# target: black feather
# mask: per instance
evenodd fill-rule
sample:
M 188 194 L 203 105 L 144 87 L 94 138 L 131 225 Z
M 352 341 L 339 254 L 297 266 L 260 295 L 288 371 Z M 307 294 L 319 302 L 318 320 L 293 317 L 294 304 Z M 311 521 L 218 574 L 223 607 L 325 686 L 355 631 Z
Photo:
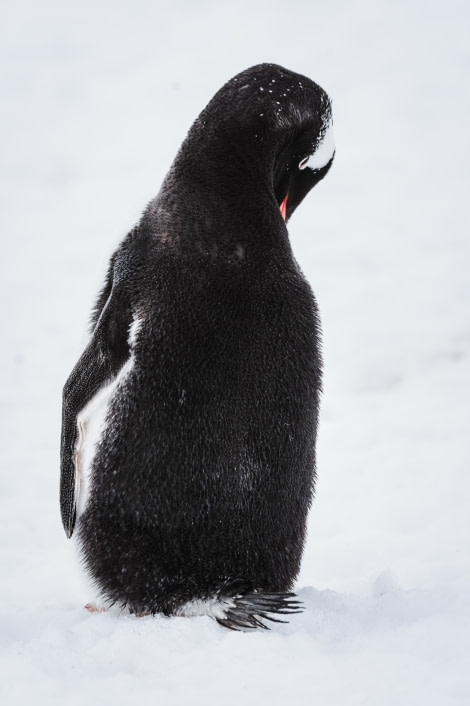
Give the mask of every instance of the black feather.
M 263 620 L 273 621 L 302 609 L 291 590 L 300 566 L 307 516 L 315 486 L 315 450 L 321 383 L 320 324 L 315 299 L 292 254 L 280 206 L 287 194 L 287 220 L 308 192 L 328 171 L 333 157 L 320 170 L 298 169 L 299 161 L 314 152 L 331 117 L 330 100 L 315 82 L 279 66 L 264 64 L 244 71 L 221 88 L 192 126 L 156 198 L 149 205 L 142 218 L 112 256 L 106 281 L 93 311 L 91 340 L 64 387 L 61 457 L 61 507 L 64 526 L 69 537 L 76 525 L 84 564 L 103 597 L 138 614 L 175 614 L 188 602 L 229 595 L 233 599 L 220 623 L 235 629 L 265 627 Z M 102 434 L 91 465 L 91 492 L 84 513 L 78 517 L 75 494 L 77 415 L 104 385 L 114 382 L 122 369 L 128 371 L 111 395 Z M 129 329 L 136 320 L 141 325 L 133 340 L 129 340 Z

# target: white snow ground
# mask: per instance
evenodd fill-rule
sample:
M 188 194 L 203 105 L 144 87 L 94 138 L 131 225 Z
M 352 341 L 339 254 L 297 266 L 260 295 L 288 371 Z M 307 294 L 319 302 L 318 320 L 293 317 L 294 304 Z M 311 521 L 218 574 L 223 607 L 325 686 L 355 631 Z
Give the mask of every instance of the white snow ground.
M 2 704 L 210 704 L 279 704 L 447 706 L 470 703 L 469 636 L 469 463 L 468 459 L 470 322 L 469 313 L 469 22 L 468 2 L 417 2 L 239 0 L 235 3 L 83 0 L 79 2 L 17 0 L 3 5 L 0 26 L 1 97 L 1 274 L 3 341 L 1 348 L 0 605 L 0 699 Z M 294 249 L 319 301 L 324 327 L 325 385 L 319 443 L 319 481 L 298 590 L 308 610 L 269 632 L 244 634 L 227 632 L 207 618 L 139 618 L 89 614 L 81 607 L 91 596 L 60 524 L 58 501 L 58 452 L 61 388 L 84 343 L 88 316 L 110 253 L 156 191 L 189 125 L 220 85 L 238 71 L 261 61 L 277 62 L 316 79 L 333 97 L 337 155 L 332 171 L 303 204 L 289 226 Z

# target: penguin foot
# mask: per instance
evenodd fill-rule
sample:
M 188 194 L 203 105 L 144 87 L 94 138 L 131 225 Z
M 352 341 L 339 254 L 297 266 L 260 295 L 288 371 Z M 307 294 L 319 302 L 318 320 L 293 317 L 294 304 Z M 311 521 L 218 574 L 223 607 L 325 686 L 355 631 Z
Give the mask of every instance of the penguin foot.
M 103 606 L 100 606 L 94 603 L 87 603 L 84 607 L 88 612 L 93 613 L 99 613 L 106 612 L 107 608 Z

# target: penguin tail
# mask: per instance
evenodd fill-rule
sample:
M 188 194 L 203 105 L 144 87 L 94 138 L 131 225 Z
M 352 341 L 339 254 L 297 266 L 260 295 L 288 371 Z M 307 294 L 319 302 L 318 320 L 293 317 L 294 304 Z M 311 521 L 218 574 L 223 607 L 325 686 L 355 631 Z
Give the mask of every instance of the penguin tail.
M 270 629 L 263 621 L 267 620 L 272 622 L 287 623 L 288 621 L 275 616 L 299 613 L 303 611 L 303 604 L 299 601 L 295 600 L 296 596 L 294 593 L 283 593 L 279 592 L 273 593 L 259 591 L 232 597 L 225 610 L 225 617 L 216 617 L 218 624 L 233 630 L 241 630 L 257 628 Z
M 295 593 L 279 592 L 271 592 L 260 590 L 254 590 L 243 582 L 238 581 L 225 583 L 216 596 L 205 601 L 197 601 L 191 604 L 187 604 L 179 610 L 177 614 L 186 616 L 197 615 L 208 615 L 214 618 L 222 626 L 233 630 L 240 631 L 260 628 L 270 630 L 264 621 L 279 623 L 287 623 L 288 621 L 278 617 L 302 612 L 304 608 L 302 603 L 298 601 Z

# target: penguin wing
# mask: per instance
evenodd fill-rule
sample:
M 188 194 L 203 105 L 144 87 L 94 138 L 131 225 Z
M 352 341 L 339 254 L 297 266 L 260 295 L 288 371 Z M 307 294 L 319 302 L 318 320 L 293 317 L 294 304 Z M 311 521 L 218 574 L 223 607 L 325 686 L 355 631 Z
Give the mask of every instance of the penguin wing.
M 132 314 L 129 300 L 123 291 L 112 287 L 107 301 L 104 305 L 95 325 L 90 341 L 65 384 L 63 393 L 61 451 L 60 505 L 63 525 L 68 538 L 72 535 L 76 520 L 79 489 L 76 480 L 76 444 L 79 431 L 78 418 L 80 413 L 91 399 L 117 377 L 118 373 L 130 358 L 130 348 L 128 340 L 129 329 L 132 322 Z

